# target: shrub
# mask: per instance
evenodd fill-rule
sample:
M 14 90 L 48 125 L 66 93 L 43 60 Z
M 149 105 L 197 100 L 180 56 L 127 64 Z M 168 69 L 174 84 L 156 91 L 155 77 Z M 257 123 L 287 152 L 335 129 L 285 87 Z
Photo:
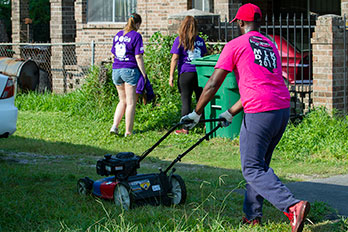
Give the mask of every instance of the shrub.
M 170 67 L 171 59 L 172 55 L 170 52 L 173 43 L 177 35 L 165 36 L 159 32 L 155 32 L 149 40 L 149 45 L 145 47 L 144 61 L 146 68 L 147 73 L 157 96 L 156 102 L 169 103 L 175 101 L 174 99 L 178 97 L 178 92 L 176 87 L 171 88 L 168 84 L 169 79 Z M 177 70 L 174 74 L 177 75 Z
M 330 114 L 323 108 L 319 108 L 313 110 L 305 117 L 301 123 L 297 124 L 290 124 L 284 134 L 283 137 L 278 146 L 278 150 L 282 152 L 284 156 L 291 159 L 306 160 L 314 162 L 322 159 L 339 160 L 348 160 L 348 123 L 346 119 L 334 115 L 336 114 Z
M 88 117 L 94 120 L 100 120 L 112 122 L 114 111 L 118 102 L 117 92 L 112 80 L 112 65 L 107 65 L 107 78 L 106 83 L 99 82 L 99 75 L 100 67 L 92 67 L 89 74 L 86 78 L 85 82 L 81 88 L 73 92 L 62 95 L 47 93 L 41 95 L 34 93 L 16 95 L 16 106 L 21 110 L 44 111 L 60 111 L 83 117 Z M 137 104 L 135 123 L 136 130 L 143 130 L 167 128 L 180 119 L 180 99 L 178 91 L 176 87 L 171 88 L 168 84 L 171 57 L 170 50 L 176 35 L 170 36 L 164 36 L 157 31 L 150 39 L 150 44 L 146 48 L 144 58 L 147 72 L 157 98 L 149 105 Z

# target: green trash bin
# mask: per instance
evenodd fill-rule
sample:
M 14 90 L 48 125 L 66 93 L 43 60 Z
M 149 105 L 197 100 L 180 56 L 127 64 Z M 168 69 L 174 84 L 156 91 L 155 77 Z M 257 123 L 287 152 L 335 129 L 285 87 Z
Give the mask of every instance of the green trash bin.
M 238 86 L 233 72 L 227 75 L 222 85 L 214 97 L 207 105 L 204 110 L 205 118 L 209 119 L 213 119 L 218 118 L 218 116 L 229 108 L 236 102 L 240 99 Z M 195 64 L 198 76 L 198 85 L 203 88 L 214 71 L 215 66 L 220 55 L 218 54 L 195 59 L 190 63 Z M 232 124 L 225 128 L 221 128 L 214 133 L 213 133 L 212 137 L 221 137 L 233 139 L 239 135 L 241 125 L 244 113 L 242 111 L 233 118 Z M 206 123 L 206 130 L 208 134 L 218 123 L 215 122 Z

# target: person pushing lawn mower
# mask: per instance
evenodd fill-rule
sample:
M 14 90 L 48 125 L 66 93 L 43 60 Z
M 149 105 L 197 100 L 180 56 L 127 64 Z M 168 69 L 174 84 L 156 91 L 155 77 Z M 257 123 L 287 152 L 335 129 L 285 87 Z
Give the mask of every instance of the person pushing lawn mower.
M 283 135 L 289 119 L 290 95 L 282 77 L 281 62 L 278 50 L 272 41 L 259 32 L 262 14 L 258 6 L 249 3 L 240 7 L 235 18 L 230 22 L 237 22 L 242 35 L 226 44 L 215 67 L 215 70 L 204 88 L 194 112 L 180 118 L 190 129 L 198 123 L 206 105 L 214 96 L 229 72 L 234 71 L 240 92 L 240 99 L 230 108 L 218 116 L 226 120 L 222 124 L 226 127 L 232 122 L 233 116 L 244 109 L 244 116 L 240 133 L 240 149 L 242 173 L 247 182 L 243 210 L 246 216 L 242 219 L 244 224 L 261 224 L 263 200 L 266 199 L 285 214 L 291 222 L 292 232 L 299 232 L 303 230 L 304 221 L 310 209 L 309 202 L 296 199 L 287 187 L 282 183 L 269 166 L 273 151 Z

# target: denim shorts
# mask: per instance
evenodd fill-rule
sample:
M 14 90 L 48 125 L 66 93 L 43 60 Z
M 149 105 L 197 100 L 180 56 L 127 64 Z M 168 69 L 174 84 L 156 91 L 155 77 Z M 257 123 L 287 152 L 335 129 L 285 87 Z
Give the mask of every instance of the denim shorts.
M 131 86 L 136 86 L 138 81 L 140 77 L 140 72 L 138 68 L 122 68 L 118 69 L 113 69 L 112 72 L 112 79 L 114 84 L 117 85 L 121 85 L 126 82 L 128 84 L 133 85 Z

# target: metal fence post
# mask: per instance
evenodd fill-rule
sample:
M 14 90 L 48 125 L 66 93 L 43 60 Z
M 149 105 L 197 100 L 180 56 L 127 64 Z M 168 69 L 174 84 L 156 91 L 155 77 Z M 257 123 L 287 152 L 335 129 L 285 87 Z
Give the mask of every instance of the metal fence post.
M 91 67 L 93 67 L 95 62 L 95 42 L 93 39 L 91 42 Z
M 346 33 L 347 27 L 346 20 L 346 16 L 344 13 L 344 26 L 343 24 L 344 32 L 343 38 L 344 46 L 344 114 L 347 114 L 347 109 L 346 104 L 347 106 L 346 99 L 347 87 L 346 83 L 347 69 L 346 71 L 347 59 L 346 42 Z

